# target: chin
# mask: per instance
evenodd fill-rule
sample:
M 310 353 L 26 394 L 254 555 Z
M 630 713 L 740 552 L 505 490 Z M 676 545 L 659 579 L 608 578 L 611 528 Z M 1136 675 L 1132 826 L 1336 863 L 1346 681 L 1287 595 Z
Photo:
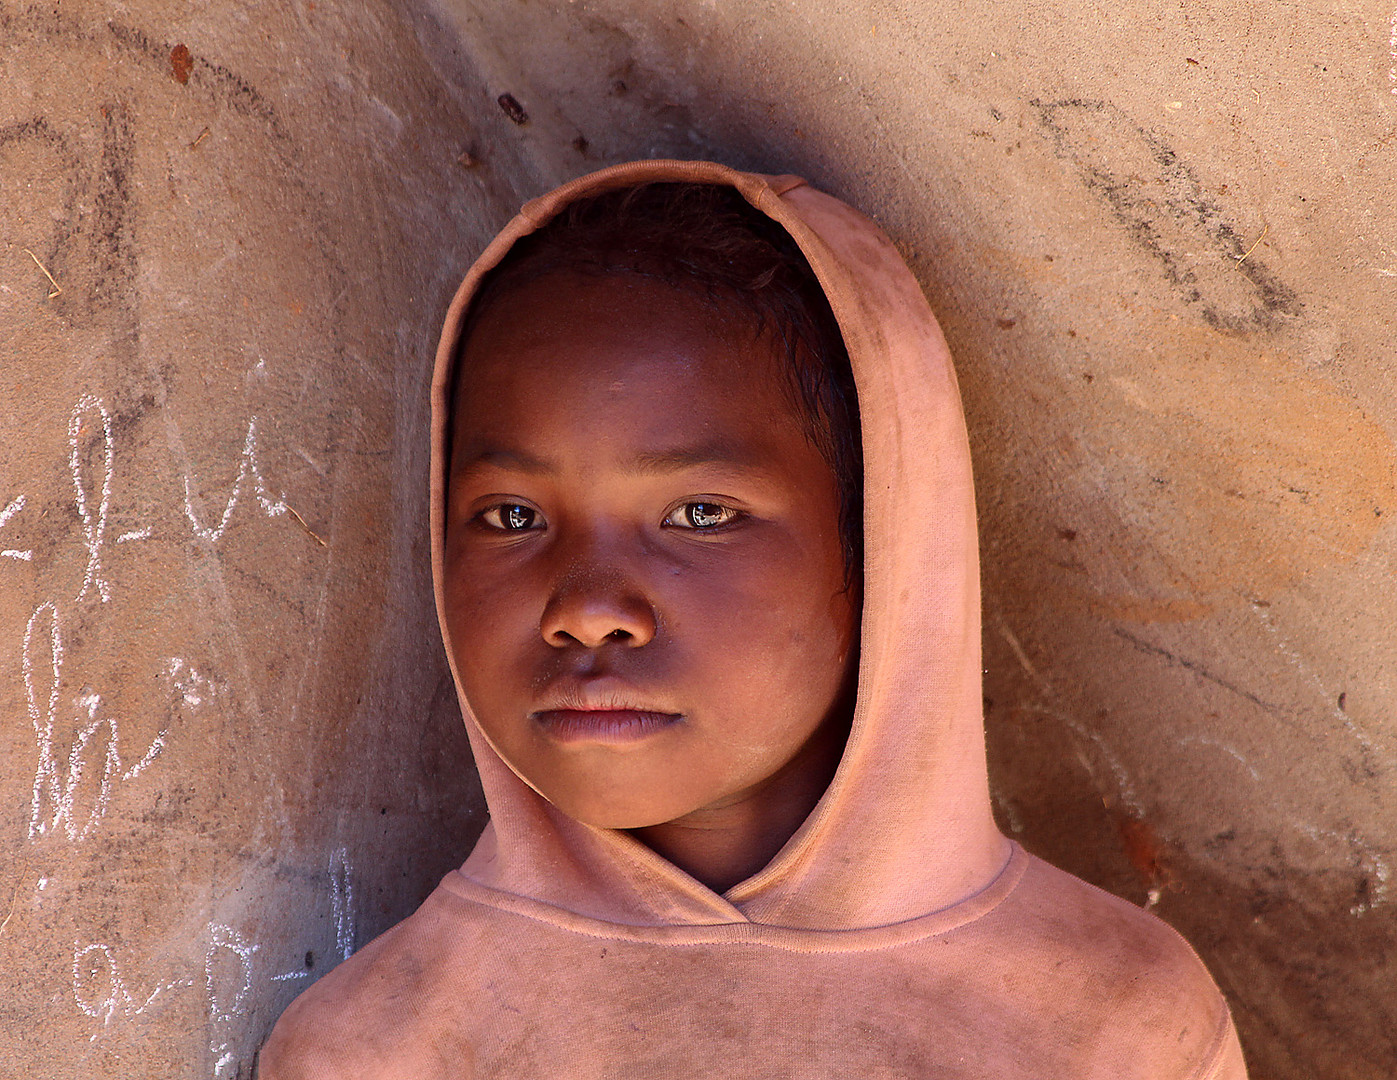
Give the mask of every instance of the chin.
M 630 830 L 650 827 L 672 821 L 689 813 L 692 808 L 677 806 L 638 805 L 628 800 L 599 802 L 591 799 L 580 799 L 552 798 L 544 791 L 545 798 L 567 816 L 581 823 L 595 828 L 619 830 Z

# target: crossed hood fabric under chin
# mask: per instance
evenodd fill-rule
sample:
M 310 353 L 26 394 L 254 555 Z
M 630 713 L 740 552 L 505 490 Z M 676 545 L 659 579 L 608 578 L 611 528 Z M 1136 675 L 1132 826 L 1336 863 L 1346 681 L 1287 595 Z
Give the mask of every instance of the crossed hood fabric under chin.
M 582 825 L 558 811 L 506 766 L 460 699 L 492 819 L 471 855 L 417 911 L 303 994 L 281 1019 L 261 1058 L 263 1080 L 339 1077 L 566 1077 L 859 1076 L 1237 1078 L 1246 1075 L 1226 1005 L 1201 963 L 1179 936 L 1151 915 L 1044 864 L 1001 836 L 992 820 L 983 747 L 978 556 L 971 464 L 959 395 L 947 345 L 917 283 L 888 238 L 868 218 L 794 177 L 749 174 L 705 162 L 648 161 L 602 169 L 527 204 L 473 265 L 450 307 L 439 348 L 433 390 L 431 527 L 438 614 L 451 656 L 442 589 L 448 423 L 452 369 L 468 307 L 480 282 L 514 244 L 577 198 L 653 180 L 727 184 L 791 233 L 823 286 L 848 348 L 857 387 L 864 447 L 864 591 L 857 701 L 851 734 L 835 778 L 809 818 L 765 868 L 720 896 L 626 833 Z

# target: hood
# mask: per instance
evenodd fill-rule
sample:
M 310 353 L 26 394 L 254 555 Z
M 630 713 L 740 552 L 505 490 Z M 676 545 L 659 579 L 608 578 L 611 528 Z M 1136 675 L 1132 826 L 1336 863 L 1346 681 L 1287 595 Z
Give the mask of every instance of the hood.
M 703 182 L 730 186 L 791 234 L 822 284 L 846 342 L 858 392 L 864 456 L 864 591 L 857 698 L 851 733 L 838 772 L 812 814 L 763 870 L 719 895 L 624 832 L 589 827 L 562 814 L 514 773 L 491 746 L 471 712 L 452 661 L 461 707 L 490 812 L 490 823 L 461 872 L 480 886 L 592 918 L 642 927 L 744 923 L 830 931 L 885 926 L 942 910 L 981 891 L 1002 871 L 1011 851 L 991 817 L 983 744 L 978 553 L 971 464 L 959 392 L 946 343 L 916 281 L 889 239 L 867 217 L 795 177 L 749 174 L 707 162 L 646 161 L 616 166 L 579 178 L 524 206 L 472 266 L 451 304 L 437 353 L 432 395 L 431 522 L 433 574 L 440 625 L 450 661 L 452 650 L 442 602 L 448 424 L 453 365 L 467 310 L 481 281 L 519 239 L 541 227 L 572 200 L 644 182 Z

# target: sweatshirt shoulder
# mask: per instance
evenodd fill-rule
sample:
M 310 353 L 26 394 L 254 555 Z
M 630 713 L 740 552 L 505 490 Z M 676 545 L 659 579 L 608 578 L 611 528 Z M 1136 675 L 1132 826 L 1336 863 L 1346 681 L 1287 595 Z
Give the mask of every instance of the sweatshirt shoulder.
M 432 1021 L 443 963 L 472 939 L 457 902 L 438 889 L 414 914 L 382 934 L 297 997 L 279 1019 L 259 1054 L 257 1080 L 395 1080 L 408 1075 L 420 1080 L 470 1075 L 468 1047 L 442 1045 L 450 1029 Z
M 1207 968 L 1183 937 L 1160 918 L 1034 857 L 1012 898 L 996 913 L 1002 931 L 1017 939 L 1020 955 L 1037 958 L 1036 969 L 1077 989 L 1063 1004 L 1070 1022 L 1099 1068 L 1090 1075 L 1213 1080 L 1245 1080 L 1246 1074 L 1228 1006 Z

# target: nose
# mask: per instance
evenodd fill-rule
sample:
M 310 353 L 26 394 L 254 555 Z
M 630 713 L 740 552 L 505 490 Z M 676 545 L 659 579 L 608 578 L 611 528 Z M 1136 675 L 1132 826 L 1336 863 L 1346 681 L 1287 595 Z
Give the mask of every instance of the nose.
M 610 642 L 634 648 L 644 646 L 654 639 L 657 628 L 656 613 L 647 598 L 622 573 L 601 569 L 569 571 L 554 591 L 543 613 L 540 627 L 543 638 L 550 645 L 561 648 L 576 644 L 592 650 Z

